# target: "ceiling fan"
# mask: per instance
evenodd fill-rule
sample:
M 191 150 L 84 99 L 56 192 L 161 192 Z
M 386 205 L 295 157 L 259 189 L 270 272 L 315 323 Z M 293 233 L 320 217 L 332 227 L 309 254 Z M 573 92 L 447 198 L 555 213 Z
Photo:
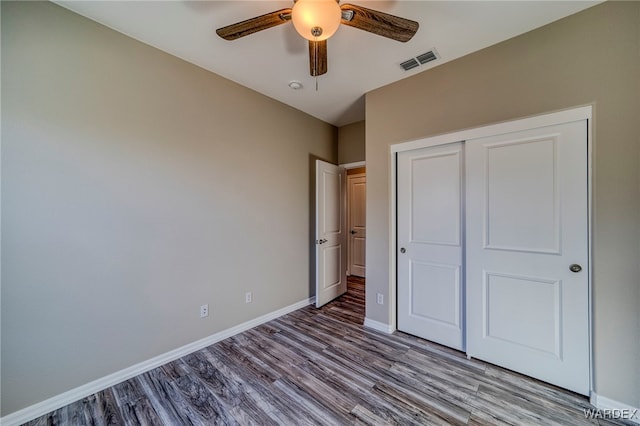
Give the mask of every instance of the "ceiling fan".
M 216 33 L 225 40 L 233 40 L 270 28 L 292 21 L 295 28 L 300 35 L 309 41 L 310 74 L 315 77 L 327 73 L 327 39 L 332 36 L 341 24 L 347 25 L 401 42 L 408 42 L 417 31 L 419 26 L 418 22 L 363 7 L 350 4 L 339 5 L 339 0 L 294 0 L 294 7 L 279 10 L 249 19 L 217 29 Z

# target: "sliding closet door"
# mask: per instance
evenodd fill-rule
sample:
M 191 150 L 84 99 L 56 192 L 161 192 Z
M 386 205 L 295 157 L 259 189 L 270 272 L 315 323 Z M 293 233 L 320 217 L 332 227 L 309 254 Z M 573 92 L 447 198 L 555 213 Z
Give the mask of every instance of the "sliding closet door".
M 397 264 L 398 278 L 398 329 L 457 349 L 463 349 L 463 326 L 462 294 L 463 273 L 462 269 L 463 241 L 462 216 L 463 184 L 463 152 L 461 143 L 398 153 L 398 226 L 397 230 L 398 244 Z
M 466 230 L 467 354 L 586 395 L 589 391 L 588 234 L 587 167 L 587 120 L 561 125 L 467 141 L 465 148 L 466 162 Z

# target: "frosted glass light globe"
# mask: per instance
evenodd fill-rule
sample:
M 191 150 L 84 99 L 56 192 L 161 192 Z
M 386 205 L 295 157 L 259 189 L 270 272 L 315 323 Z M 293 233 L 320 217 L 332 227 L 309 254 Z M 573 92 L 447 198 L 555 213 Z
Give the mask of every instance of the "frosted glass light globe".
M 332 36 L 337 30 L 340 25 L 342 14 L 341 10 L 336 0 L 297 0 L 292 9 L 292 22 L 298 33 L 303 37 L 312 41 L 320 41 L 325 40 Z M 322 29 L 319 35 L 313 35 L 318 33 L 318 28 Z

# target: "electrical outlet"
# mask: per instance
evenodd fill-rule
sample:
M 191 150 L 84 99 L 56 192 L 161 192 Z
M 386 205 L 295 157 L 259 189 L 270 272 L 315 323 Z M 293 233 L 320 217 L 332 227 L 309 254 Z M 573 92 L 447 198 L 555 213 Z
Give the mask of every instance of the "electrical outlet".
M 383 294 L 379 293 L 377 293 L 377 304 L 382 305 L 384 304 L 384 298 Z
M 200 310 L 200 318 L 204 318 L 208 316 L 209 314 L 209 305 L 207 304 L 203 304 L 205 305 L 201 305 Z
M 247 292 L 245 295 L 245 303 L 251 303 L 252 301 L 252 294 L 251 292 Z

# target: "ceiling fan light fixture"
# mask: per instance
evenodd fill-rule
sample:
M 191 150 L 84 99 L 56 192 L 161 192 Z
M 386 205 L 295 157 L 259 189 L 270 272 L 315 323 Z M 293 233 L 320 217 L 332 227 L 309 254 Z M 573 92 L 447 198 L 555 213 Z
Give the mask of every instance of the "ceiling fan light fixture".
M 298 33 L 303 37 L 311 41 L 322 41 L 327 39 L 335 33 L 340 25 L 342 16 L 342 12 L 336 0 L 297 0 L 294 5 L 291 13 L 293 25 Z

